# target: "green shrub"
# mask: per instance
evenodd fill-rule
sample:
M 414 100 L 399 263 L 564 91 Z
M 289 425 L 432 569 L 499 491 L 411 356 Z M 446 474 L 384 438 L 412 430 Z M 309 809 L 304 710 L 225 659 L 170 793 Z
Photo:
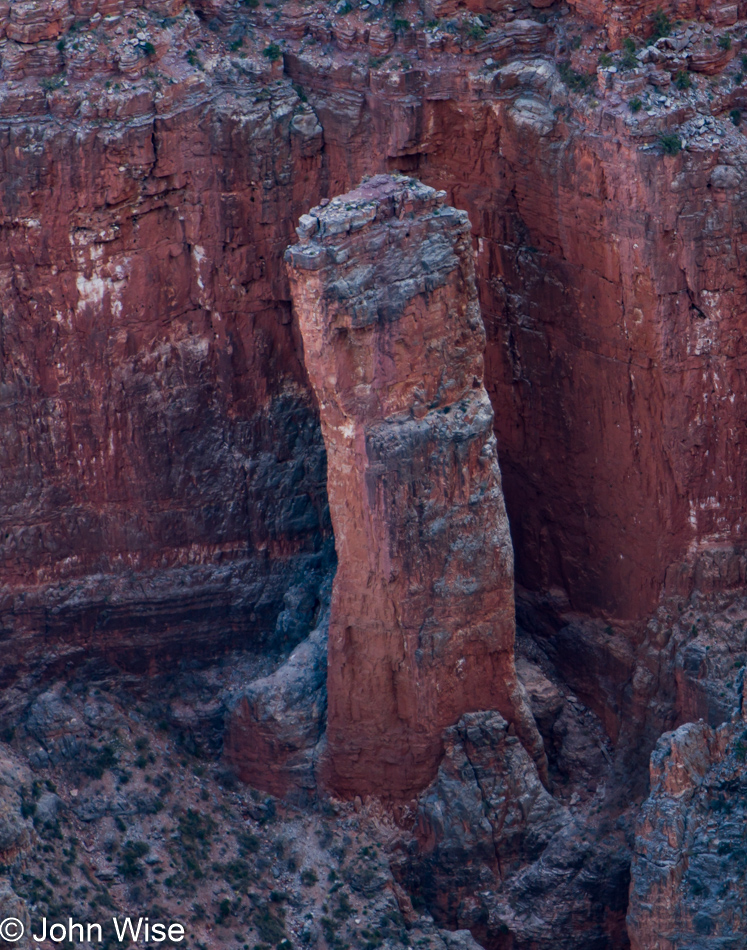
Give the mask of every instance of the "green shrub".
M 607 68 L 613 65 L 613 59 L 610 54 L 605 52 L 600 55 L 598 62 L 599 66 L 603 68 Z
M 675 77 L 675 84 L 677 88 L 683 91 L 689 89 L 692 85 L 692 78 L 689 72 L 685 70 L 679 70 Z
M 44 77 L 40 79 L 40 87 L 46 92 L 50 92 L 60 88 L 64 82 L 64 78 L 63 74 L 58 74 L 52 77 Z
M 282 49 L 274 42 L 268 45 L 262 52 L 262 55 L 267 58 L 270 62 L 274 62 L 278 60 L 282 57 Z
M 632 37 L 626 37 L 623 43 L 623 49 L 620 64 L 621 68 L 625 71 L 633 69 L 638 66 L 638 61 L 636 57 L 636 48 L 635 43 Z
M 664 154 L 673 156 L 679 154 L 682 148 L 682 143 L 679 134 L 671 133 L 662 135 L 660 139 L 660 145 Z
M 351 904 L 348 896 L 344 891 L 340 891 L 338 895 L 338 905 L 334 912 L 334 916 L 339 919 L 343 920 L 350 916 L 353 912 L 353 908 Z
M 476 23 L 472 23 L 468 28 L 466 34 L 469 39 L 475 41 L 479 41 L 485 38 L 486 32 L 483 27 Z
M 242 831 L 237 834 L 237 840 L 239 853 L 243 856 L 250 854 L 256 854 L 260 849 L 260 839 L 250 831 Z
M 720 36 L 717 41 L 717 44 L 719 48 L 725 51 L 731 50 L 732 40 L 730 35 L 731 34 L 727 33 Z
M 118 762 L 118 758 L 112 745 L 108 744 L 100 748 L 94 747 L 89 749 L 82 766 L 82 771 L 87 775 L 93 778 L 98 779 L 102 778 L 105 772 L 115 766 Z
M 197 880 L 203 877 L 201 862 L 209 856 L 212 836 L 215 829 L 215 823 L 212 818 L 190 808 L 179 817 L 178 825 L 182 864 L 187 875 Z
M 239 860 L 233 860 L 222 866 L 218 865 L 215 869 L 223 872 L 224 879 L 236 889 L 241 888 L 245 890 L 248 883 L 252 880 L 253 876 L 250 866 L 245 861 Z
M 275 910 L 271 909 L 268 904 L 263 904 L 253 912 L 252 923 L 259 934 L 261 939 L 271 944 L 276 945 L 282 940 L 286 938 L 284 923 L 284 915 L 282 908 Z
M 575 92 L 582 93 L 589 90 L 591 78 L 589 75 L 576 72 L 571 66 L 570 61 L 565 61 L 560 63 L 558 69 L 562 80 L 569 89 Z
M 139 859 L 146 855 L 150 851 L 149 846 L 146 842 L 138 841 L 127 841 L 124 845 L 120 857 L 120 861 L 116 868 L 121 875 L 127 879 L 134 879 L 143 876 L 144 871 Z
M 742 117 L 741 110 L 737 109 L 730 110 L 730 118 L 734 126 L 739 126 Z
M 653 15 L 652 20 L 653 26 L 652 41 L 655 41 L 670 34 L 672 26 L 670 19 L 659 6 Z

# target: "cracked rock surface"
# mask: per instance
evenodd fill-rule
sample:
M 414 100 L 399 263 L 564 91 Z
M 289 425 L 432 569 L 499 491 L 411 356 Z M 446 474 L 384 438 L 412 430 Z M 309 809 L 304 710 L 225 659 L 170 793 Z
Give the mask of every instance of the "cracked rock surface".
M 442 752 L 442 731 L 465 711 L 496 707 L 511 721 L 542 769 L 546 768 L 541 740 L 516 677 L 514 654 L 513 558 L 492 426 L 493 414 L 483 383 L 484 331 L 477 298 L 469 221 L 465 213 L 448 206 L 439 192 L 405 176 L 377 176 L 300 218 L 299 242 L 286 252 L 294 304 L 303 338 L 305 361 L 319 404 L 328 461 L 328 491 L 338 559 L 330 612 L 327 688 L 328 708 L 324 780 L 335 792 L 406 799 L 432 779 Z

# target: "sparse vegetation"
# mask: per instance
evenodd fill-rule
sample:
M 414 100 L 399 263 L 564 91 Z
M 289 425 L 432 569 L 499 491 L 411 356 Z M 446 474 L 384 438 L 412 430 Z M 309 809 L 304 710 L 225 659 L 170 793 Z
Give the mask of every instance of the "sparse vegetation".
M 468 26 L 466 33 L 468 39 L 477 42 L 485 38 L 486 34 L 486 30 L 480 24 L 473 22 Z
M 620 63 L 621 68 L 625 71 L 633 69 L 638 66 L 638 61 L 636 57 L 636 47 L 635 42 L 632 37 L 626 37 L 624 41 Z
M 141 877 L 145 874 L 139 859 L 148 854 L 150 849 L 148 843 L 141 841 L 126 841 L 121 851 L 120 862 L 117 867 L 118 871 L 124 878 L 129 880 Z
M 262 55 L 271 62 L 278 61 L 282 56 L 282 51 L 279 45 L 273 42 L 268 45 L 262 52 Z
M 654 13 L 652 19 L 653 30 L 651 40 L 653 42 L 670 34 L 672 27 L 671 21 L 660 6 Z
M 211 817 L 189 807 L 178 819 L 178 837 L 180 848 L 180 855 L 186 880 L 199 880 L 204 876 L 203 864 L 209 857 L 212 839 L 215 829 L 215 822 Z M 177 881 L 172 883 L 186 883 Z
M 683 91 L 692 87 L 692 78 L 689 72 L 685 70 L 679 70 L 674 77 L 674 81 L 675 85 L 678 89 Z
M 282 940 L 287 939 L 284 922 L 285 914 L 283 908 L 276 905 L 274 907 L 267 903 L 263 903 L 254 911 L 252 922 L 262 939 L 275 946 Z
M 562 80 L 569 89 L 575 92 L 582 93 L 589 91 L 591 83 L 591 77 L 586 74 L 579 73 L 572 68 L 570 61 L 566 61 L 559 64 L 559 72 Z
M 665 155 L 673 156 L 679 154 L 682 148 L 682 142 L 679 134 L 669 133 L 661 136 L 659 145 Z
M 42 77 L 39 82 L 42 89 L 46 92 L 50 92 L 62 87 L 64 83 L 64 77 L 62 74 L 58 74 L 52 77 Z
M 99 779 L 103 777 L 104 773 L 114 767 L 118 764 L 118 757 L 112 744 L 106 744 L 101 747 L 91 747 L 84 757 L 81 765 L 81 769 L 85 775 L 95 779 Z

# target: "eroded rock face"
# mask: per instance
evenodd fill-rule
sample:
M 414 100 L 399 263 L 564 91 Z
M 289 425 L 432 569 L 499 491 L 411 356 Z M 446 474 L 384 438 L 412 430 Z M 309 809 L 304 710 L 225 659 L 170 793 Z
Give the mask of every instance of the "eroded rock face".
M 30 823 L 22 811 L 22 790 L 24 785 L 30 782 L 31 771 L 4 746 L 0 746 L 0 863 L 5 866 L 11 863 L 28 847 L 33 831 Z M 0 889 L 0 907 L 5 907 L 2 903 L 2 892 Z
M 79 30 L 66 47 L 71 88 L 63 87 L 61 73 L 38 98 L 23 82 L 6 84 L 0 113 L 27 117 L 2 127 L 0 318 L 0 625 L 5 646 L 1 685 L 84 661 L 154 673 L 187 655 L 209 657 L 235 646 L 292 646 L 312 630 L 319 585 L 332 565 L 324 448 L 291 321 L 276 242 L 287 245 L 309 175 L 314 176 L 322 141 L 292 89 L 274 96 L 272 109 L 251 79 L 238 95 L 185 78 L 179 46 L 203 27 L 191 9 L 166 28 L 162 16 L 135 6 L 120 20 L 123 3 L 72 4 L 75 15 L 114 17 Z M 142 69 L 159 58 L 145 52 L 164 38 L 172 52 L 157 67 L 168 79 L 162 96 L 152 80 L 125 80 L 96 57 L 114 49 L 136 53 Z M 13 3 L 11 23 L 51 35 L 67 17 L 68 4 Z M 282 619 L 288 591 L 302 591 L 294 623 Z M 24 56 L 49 42 L 53 56 L 61 56 L 52 40 L 25 38 Z M 83 51 L 98 81 L 84 85 Z M 4 76 L 22 78 L 13 66 L 3 50 Z
M 661 737 L 651 757 L 651 794 L 642 807 L 636 832 L 628 922 L 631 945 L 634 950 L 682 950 L 736 949 L 744 945 L 745 911 L 747 904 L 745 825 L 747 818 L 747 721 L 741 714 L 731 723 L 715 729 L 703 722 L 689 723 Z
M 499 713 L 469 713 L 445 733 L 446 751 L 435 780 L 418 799 L 416 829 L 417 853 L 399 863 L 398 872 L 411 891 L 427 902 L 443 925 L 469 927 L 486 948 L 582 950 L 627 947 L 624 922 L 629 876 L 629 854 L 622 835 L 603 825 L 596 815 L 605 796 L 603 781 L 584 808 L 574 795 L 572 808 L 553 799 L 541 783 L 535 766 Z
M 365 173 L 402 168 L 449 192 L 449 201 L 468 210 L 478 251 L 477 280 L 487 331 L 486 367 L 520 580 L 552 622 L 536 636 L 581 700 L 598 710 L 610 736 L 646 755 L 662 728 L 702 715 L 715 728 L 726 713 L 733 662 L 744 662 L 744 634 L 725 622 L 709 630 L 686 610 L 648 622 L 663 592 L 672 599 L 744 588 L 744 385 L 744 136 L 728 115 L 747 106 L 738 78 L 743 28 L 732 30 L 729 49 L 709 27 L 691 20 L 638 54 L 635 67 L 611 73 L 599 64 L 607 36 L 614 48 L 630 33 L 649 34 L 657 6 L 674 18 L 700 16 L 725 29 L 746 12 L 744 3 L 583 1 L 534 13 L 545 1 L 468 3 L 488 17 L 464 22 L 455 0 L 428 0 L 426 18 L 458 17 L 458 25 L 421 23 L 414 4 L 402 8 L 408 28 L 356 8 L 344 15 L 288 0 L 280 10 L 218 0 L 53 0 L 0 1 L 0 164 L 0 564 L 1 706 L 20 677 L 53 676 L 74 661 L 160 673 L 187 656 L 208 657 L 233 646 L 292 646 L 314 626 L 321 583 L 330 567 L 324 447 L 291 316 L 281 258 L 298 214 L 325 195 L 344 193 Z M 570 832 L 517 886 L 514 904 L 490 904 L 491 927 L 555 946 L 554 902 L 572 940 L 575 884 L 553 893 L 549 854 L 580 868 L 564 881 L 605 881 L 580 834 Z M 311 703 L 294 703 L 294 690 L 262 694 L 251 712 L 283 770 L 278 733 L 307 761 L 322 716 L 318 666 Z M 558 774 L 597 774 L 600 761 L 546 684 L 534 672 L 526 682 Z M 417 715 L 406 674 L 376 665 L 383 718 Z M 54 734 L 47 756 L 72 755 L 75 743 L 49 696 L 34 706 L 38 735 Z M 412 479 L 455 479 L 458 467 L 438 456 L 407 461 Z M 556 65 L 566 58 L 597 85 L 598 101 L 569 89 Z M 467 468 L 472 474 L 484 419 L 479 399 L 468 416 Z M 536 930 L 511 916 L 512 905 L 531 911 L 535 886 L 544 904 Z M 721 76 L 712 86 L 696 74 L 691 91 L 677 90 L 672 78 L 683 69 Z M 426 445 L 447 445 L 457 431 L 453 409 Z M 667 157 L 656 144 L 665 131 L 681 133 L 684 152 Z M 421 438 L 421 418 L 401 428 L 405 447 Z M 425 630 L 433 664 L 442 661 L 437 628 Z M 458 920 L 474 925 L 468 890 Z M 375 463 L 393 471 L 387 444 Z M 262 56 L 270 42 L 281 44 L 281 58 Z M 648 107 L 631 114 L 634 94 Z M 390 509 L 403 500 L 381 493 Z
M 286 662 L 270 676 L 254 681 L 237 701 L 228 718 L 225 742 L 225 760 L 235 771 L 239 778 L 254 786 L 280 796 L 287 796 L 303 802 L 316 793 L 316 749 L 325 727 L 328 620 L 325 616 L 323 623 L 295 649 Z
M 492 427 L 493 413 L 483 385 L 484 332 L 476 292 L 468 216 L 444 204 L 444 195 L 403 176 L 378 176 L 300 219 L 299 242 L 287 252 L 293 301 L 303 336 L 306 366 L 319 403 L 328 461 L 328 490 L 339 564 L 332 595 L 328 677 L 327 782 L 332 789 L 347 796 L 366 792 L 403 799 L 424 786 L 433 775 L 442 751 L 441 732 L 467 710 L 498 707 L 541 762 L 542 743 L 517 683 L 514 665 L 513 559 Z
M 444 734 L 445 753 L 436 778 L 418 801 L 418 835 L 435 877 L 431 899 L 453 913 L 466 892 L 476 892 L 489 881 L 493 884 L 512 875 L 527 862 L 537 858 L 553 836 L 569 818 L 566 810 L 556 803 L 541 783 L 536 768 L 516 736 L 509 735 L 508 724 L 498 712 L 466 714 Z M 451 877 L 451 887 L 443 888 L 446 877 Z

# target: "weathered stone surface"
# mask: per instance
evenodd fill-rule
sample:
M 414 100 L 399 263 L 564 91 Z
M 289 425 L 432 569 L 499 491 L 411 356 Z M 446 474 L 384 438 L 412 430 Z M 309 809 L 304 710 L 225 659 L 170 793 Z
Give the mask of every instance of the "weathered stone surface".
M 299 242 L 287 252 L 294 305 L 303 335 L 305 362 L 318 399 L 328 457 L 328 489 L 339 563 L 332 594 L 328 678 L 327 777 L 330 788 L 347 795 L 370 793 L 404 799 L 432 779 L 441 751 L 441 732 L 465 711 L 487 707 L 502 709 L 539 762 L 543 757 L 541 741 L 517 682 L 513 660 L 514 617 L 512 552 L 492 431 L 493 414 L 483 386 L 484 333 L 476 293 L 469 222 L 465 214 L 447 206 L 443 195 L 406 177 L 378 176 L 300 219 Z
M 745 827 L 747 816 L 747 717 L 741 714 L 731 723 L 714 729 L 702 721 L 684 725 L 662 737 L 651 757 L 651 794 L 642 807 L 636 830 L 628 925 L 632 950 L 717 950 L 736 950 L 744 945 L 745 909 L 747 902 Z
M 486 385 L 493 404 L 519 577 L 540 620 L 531 629 L 581 701 L 599 711 L 609 735 L 644 758 L 662 729 L 700 715 L 714 728 L 729 711 L 734 662 L 744 662 L 744 635 L 732 622 L 693 632 L 686 599 L 700 591 L 698 614 L 710 618 L 721 592 L 745 587 L 744 541 L 744 246 L 745 216 L 744 137 L 728 115 L 747 106 L 738 74 L 744 3 L 578 2 L 570 15 L 559 3 L 539 19 L 526 2 L 469 3 L 484 19 L 465 15 L 453 0 L 428 5 L 434 16 L 455 20 L 422 28 L 413 3 L 396 29 L 383 6 L 344 13 L 288 1 L 281 9 L 217 2 L 184 5 L 180 0 L 72 0 L 68 3 L 0 2 L 3 82 L 0 91 L 0 356 L 0 632 L 4 648 L 0 702 L 33 677 L 50 677 L 78 662 L 154 673 L 237 646 L 293 646 L 313 627 L 320 586 L 330 567 L 323 444 L 291 314 L 281 257 L 298 214 L 325 195 L 344 193 L 365 173 L 401 167 L 440 189 L 470 214 L 477 253 L 477 281 L 487 332 Z M 602 759 L 535 671 L 526 680 L 558 776 L 594 774 Z M 643 65 L 599 86 L 599 102 L 567 88 L 553 60 L 593 71 L 606 44 L 649 35 L 657 6 L 685 23 L 638 55 Z M 75 742 L 44 693 L 29 715 L 47 746 L 35 748 L 35 767 L 74 754 Z M 689 59 L 721 74 L 712 85 L 697 75 L 689 92 L 666 83 Z M 683 154 L 666 157 L 657 143 L 664 132 L 682 134 Z M 556 895 L 562 927 L 572 933 L 569 889 Z M 534 939 L 552 944 L 552 915 L 544 909 Z M 537 872 L 548 908 L 552 874 Z M 272 41 L 284 52 L 273 64 L 262 52 Z M 511 909 L 493 912 L 495 939 Z M 634 117 L 627 104 L 640 95 L 648 106 Z M 557 851 L 577 860 L 573 836 Z M 663 593 L 675 603 L 651 618 Z M 728 26 L 733 49 L 718 45 Z
M 32 831 L 31 824 L 21 812 L 23 786 L 30 784 L 30 770 L 5 747 L 0 746 L 0 864 L 6 866 L 12 863 L 29 844 Z M 0 902 L 0 909 L 5 909 L 4 905 Z
M 316 794 L 315 751 L 324 731 L 327 694 L 326 690 L 328 621 L 326 616 L 323 623 L 295 649 L 286 662 L 271 675 L 253 682 L 230 710 L 226 730 L 224 758 L 242 780 L 256 788 L 303 802 Z
M 59 35 L 62 31 L 70 11 L 68 0 L 16 0 L 10 5 L 9 18 L 6 31 L 9 38 L 26 44 L 35 43 L 41 40 L 52 39 Z
M 509 878 L 529 860 L 535 859 L 568 819 L 567 813 L 553 799 L 541 783 L 534 764 L 516 736 L 509 734 L 508 724 L 498 712 L 466 714 L 444 734 L 445 753 L 435 780 L 419 798 L 417 834 L 423 851 L 445 877 L 451 876 L 451 888 L 437 888 L 432 896 L 436 903 L 453 904 L 461 899 L 464 886 L 470 883 L 475 891 L 480 880 L 484 885 L 486 868 L 498 880 Z
M 14 947 L 24 950 L 34 945 L 29 938 L 30 916 L 26 904 L 16 893 L 8 881 L 0 878 L 0 910 L 4 915 L 4 919 L 11 917 L 21 921 L 25 932 L 20 941 L 6 941 L 0 938 L 0 946 L 5 949 Z
M 416 827 L 417 853 L 398 864 L 398 872 L 412 891 L 427 901 L 441 923 L 470 928 L 484 946 L 517 948 L 556 947 L 560 950 L 591 950 L 598 947 L 619 948 L 627 946 L 624 925 L 630 855 L 621 839 L 600 826 L 593 798 L 588 810 L 570 809 L 554 800 L 543 786 L 531 759 L 498 713 L 470 713 L 445 733 L 446 752 L 435 780 L 418 799 Z
M 295 193 L 307 194 L 306 175 L 322 145 L 315 129 L 295 131 L 310 112 L 289 89 L 268 104 L 251 83 L 243 92 L 210 99 L 190 86 L 170 85 L 168 116 L 156 117 L 156 89 L 148 83 L 123 91 L 101 89 L 85 98 L 92 122 L 4 123 L 2 130 L 0 318 L 3 357 L 0 371 L 0 620 L 5 652 L 0 683 L 95 658 L 143 673 L 191 653 L 208 657 L 243 644 L 292 646 L 312 630 L 318 587 L 333 564 L 326 500 L 324 447 L 283 294 L 281 265 L 269 266 L 276 240 L 289 241 Z M 277 627 L 286 592 L 300 585 L 306 589 L 295 629 Z M 94 115 L 98 107 L 109 112 L 105 133 Z M 76 92 L 56 91 L 77 109 Z

